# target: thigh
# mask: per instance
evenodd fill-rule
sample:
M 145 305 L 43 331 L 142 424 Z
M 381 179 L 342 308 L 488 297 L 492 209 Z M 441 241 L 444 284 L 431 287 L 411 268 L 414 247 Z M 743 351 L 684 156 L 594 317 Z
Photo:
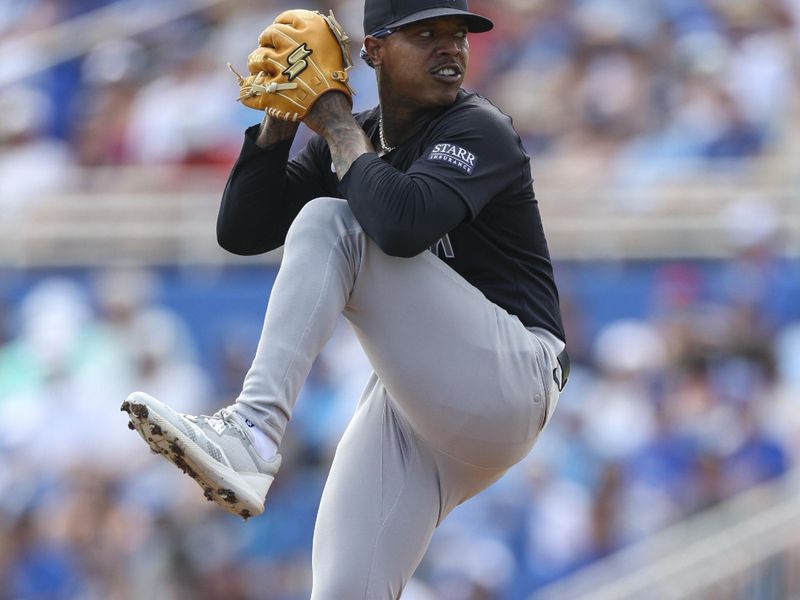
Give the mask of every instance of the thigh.
M 529 450 L 542 424 L 549 391 L 541 375 L 546 369 L 546 358 L 535 338 L 517 319 L 488 300 L 483 294 L 430 252 L 409 259 L 386 256 L 370 241 L 366 248 L 352 292 L 344 313 L 352 325 L 373 367 L 401 410 L 419 434 L 436 448 L 470 464 L 491 468 L 507 467 L 523 457 Z

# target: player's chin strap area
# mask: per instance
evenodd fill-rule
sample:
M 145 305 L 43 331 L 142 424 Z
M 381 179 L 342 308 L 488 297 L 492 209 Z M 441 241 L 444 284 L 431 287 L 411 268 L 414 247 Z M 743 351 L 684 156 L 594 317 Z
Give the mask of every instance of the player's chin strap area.
M 558 386 L 559 392 L 563 391 L 568 379 L 570 371 L 570 358 L 565 348 L 557 357 L 561 372 L 559 377 L 558 368 L 553 369 L 553 378 Z

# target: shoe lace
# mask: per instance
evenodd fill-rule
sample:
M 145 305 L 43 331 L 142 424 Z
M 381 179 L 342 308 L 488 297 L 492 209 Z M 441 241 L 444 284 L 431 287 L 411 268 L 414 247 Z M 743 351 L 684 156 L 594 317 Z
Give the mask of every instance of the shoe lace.
M 233 416 L 234 410 L 234 406 L 228 406 L 217 411 L 210 416 L 202 415 L 199 418 L 203 419 L 209 422 L 213 421 L 217 421 L 221 422 L 224 428 L 232 429 L 243 437 L 247 437 L 243 428 Z

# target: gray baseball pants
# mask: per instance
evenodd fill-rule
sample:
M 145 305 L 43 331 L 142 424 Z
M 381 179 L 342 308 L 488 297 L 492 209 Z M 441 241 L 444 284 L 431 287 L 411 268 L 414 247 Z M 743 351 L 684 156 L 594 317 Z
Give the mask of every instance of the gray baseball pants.
M 396 600 L 424 555 L 435 528 L 453 508 L 490 485 L 528 453 L 554 409 L 559 393 L 553 375 L 563 343 L 547 331 L 526 329 L 516 317 L 501 309 L 429 251 L 409 259 L 387 256 L 365 234 L 345 201 L 321 197 L 304 206 L 287 235 L 283 262 L 272 291 L 257 352 L 236 408 L 280 443 L 299 392 L 313 363 L 343 314 L 353 328 L 374 370 L 337 450 L 323 494 L 316 523 L 312 559 L 313 581 L 312 600 Z

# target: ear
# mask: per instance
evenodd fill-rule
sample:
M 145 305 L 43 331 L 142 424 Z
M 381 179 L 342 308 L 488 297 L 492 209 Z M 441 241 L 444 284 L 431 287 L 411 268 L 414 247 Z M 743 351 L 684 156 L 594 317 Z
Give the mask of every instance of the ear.
M 382 64 L 383 48 L 383 40 L 378 39 L 371 36 L 367 36 L 364 41 L 364 46 L 367 56 L 373 67 L 378 67 Z

